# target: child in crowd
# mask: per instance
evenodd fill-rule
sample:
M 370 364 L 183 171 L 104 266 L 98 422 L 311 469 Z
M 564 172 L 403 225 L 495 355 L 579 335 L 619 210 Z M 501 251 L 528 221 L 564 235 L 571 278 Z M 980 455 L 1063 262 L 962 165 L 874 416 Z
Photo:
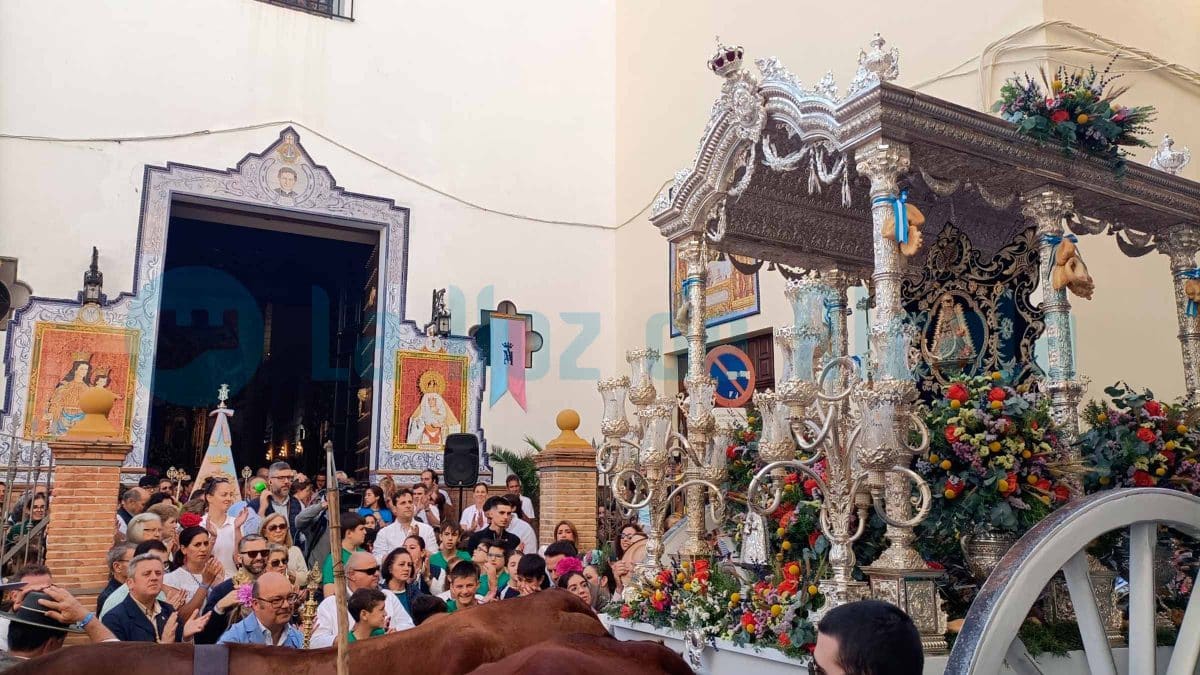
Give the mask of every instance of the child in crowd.
M 486 602 L 497 598 L 502 588 L 508 584 L 510 578 L 505 569 L 507 551 L 501 543 L 489 540 L 482 543 L 487 549 L 486 559 L 480 566 L 480 581 L 477 593 L 485 598 Z
M 419 626 L 433 616 L 439 614 L 444 614 L 448 612 L 446 601 L 439 597 L 431 595 L 421 595 L 413 599 L 412 604 L 412 611 L 411 615 L 415 625 Z
M 519 561 L 523 555 L 520 551 L 513 550 L 508 552 L 505 562 L 505 572 L 508 576 L 508 582 L 499 594 L 500 599 L 508 599 L 520 596 L 518 570 Z
M 518 589 L 522 595 L 529 595 L 550 587 L 550 582 L 546 572 L 546 560 L 537 554 L 523 554 L 517 564 Z
M 462 527 L 452 522 L 443 522 L 438 537 L 439 549 L 430 559 L 430 565 L 448 571 L 452 563 L 458 560 L 471 560 L 472 556 L 466 552 L 458 549 L 458 545 L 462 535 Z
M 484 601 L 482 596 L 476 595 L 479 586 L 480 570 L 478 565 L 471 561 L 459 561 L 449 573 L 450 587 L 450 598 L 446 601 L 447 611 L 451 613 L 474 606 Z
M 385 611 L 386 597 L 382 591 L 376 588 L 360 588 L 351 595 L 347 602 L 347 608 L 350 615 L 355 618 L 356 623 L 348 635 L 348 641 L 352 643 L 361 640 L 386 634 L 388 620 Z

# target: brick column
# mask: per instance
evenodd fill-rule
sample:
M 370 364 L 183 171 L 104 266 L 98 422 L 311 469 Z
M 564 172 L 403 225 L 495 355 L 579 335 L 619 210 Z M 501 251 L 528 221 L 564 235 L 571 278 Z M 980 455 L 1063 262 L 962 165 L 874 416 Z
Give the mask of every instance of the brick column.
M 566 408 L 557 415 L 556 423 L 561 433 L 535 456 L 540 479 L 539 542 L 546 544 L 553 542 L 555 525 L 562 520 L 568 520 L 575 524 L 579 533 L 578 549 L 581 553 L 595 548 L 597 539 L 597 487 L 596 448 L 576 434 L 581 419 L 576 411 Z
M 88 415 L 61 439 L 49 443 L 54 461 L 54 496 L 50 505 L 46 564 L 53 574 L 56 583 L 65 587 L 82 600 L 85 607 L 94 606 L 94 598 L 107 583 L 106 553 L 114 542 L 116 499 L 120 483 L 120 469 L 132 445 L 111 441 L 113 433 L 105 418 L 112 405 L 111 394 L 94 388 L 81 396 L 80 408 Z

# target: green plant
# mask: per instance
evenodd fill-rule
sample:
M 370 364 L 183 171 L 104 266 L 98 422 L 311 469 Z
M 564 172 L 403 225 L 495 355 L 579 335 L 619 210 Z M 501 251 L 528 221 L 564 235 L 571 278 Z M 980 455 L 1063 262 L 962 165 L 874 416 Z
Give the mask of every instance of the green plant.
M 522 494 L 535 503 L 539 503 L 540 485 L 534 454 L 542 449 L 531 439 L 527 437 L 526 441 L 534 449 L 535 453 L 525 454 L 519 454 L 514 451 L 498 446 L 492 446 L 490 453 L 490 460 L 503 462 L 509 467 L 509 471 L 520 478 L 522 487 Z

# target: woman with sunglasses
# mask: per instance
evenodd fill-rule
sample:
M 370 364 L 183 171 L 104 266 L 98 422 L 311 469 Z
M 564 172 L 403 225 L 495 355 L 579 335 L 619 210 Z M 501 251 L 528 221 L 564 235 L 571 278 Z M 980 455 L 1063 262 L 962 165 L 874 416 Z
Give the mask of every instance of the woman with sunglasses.
M 273 512 L 263 520 L 260 530 L 260 534 L 265 537 L 269 544 L 282 546 L 287 553 L 287 569 L 295 579 L 305 580 L 308 574 L 308 568 L 304 556 L 299 547 L 295 546 L 286 520 L 282 515 Z
M 428 587 L 423 585 L 422 581 L 416 574 L 416 568 L 411 553 L 405 548 L 397 548 L 386 556 L 381 568 L 384 590 L 394 594 L 406 611 L 412 614 L 412 601 L 417 595 L 428 594 Z
M 294 591 L 300 590 L 300 584 L 304 582 L 304 577 L 298 577 L 288 568 L 289 558 L 289 553 L 287 548 L 281 544 L 273 543 L 269 543 L 268 548 L 267 571 L 281 574 L 287 578 L 291 582 Z
M 639 523 L 627 523 L 621 528 L 616 549 L 617 560 L 612 564 L 612 571 L 617 584 L 615 593 L 619 593 L 627 583 L 631 581 L 635 565 L 645 559 L 648 540 Z

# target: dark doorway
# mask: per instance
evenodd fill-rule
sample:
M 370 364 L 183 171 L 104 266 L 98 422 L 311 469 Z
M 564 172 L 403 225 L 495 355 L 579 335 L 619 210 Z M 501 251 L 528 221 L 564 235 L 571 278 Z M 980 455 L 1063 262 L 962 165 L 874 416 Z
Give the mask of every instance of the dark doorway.
M 370 378 L 372 350 L 357 350 L 364 323 L 375 321 L 373 314 L 364 314 L 364 287 L 373 276 L 375 232 L 349 230 L 227 212 L 188 205 L 173 207 L 165 258 L 146 465 L 163 471 L 170 465 L 195 471 L 207 446 L 219 385 L 228 383 L 232 450 L 237 467 L 260 467 L 281 458 L 310 475 L 324 465 L 323 442 L 333 441 L 338 468 L 352 474 L 366 458 L 355 453 L 360 417 L 360 373 Z

